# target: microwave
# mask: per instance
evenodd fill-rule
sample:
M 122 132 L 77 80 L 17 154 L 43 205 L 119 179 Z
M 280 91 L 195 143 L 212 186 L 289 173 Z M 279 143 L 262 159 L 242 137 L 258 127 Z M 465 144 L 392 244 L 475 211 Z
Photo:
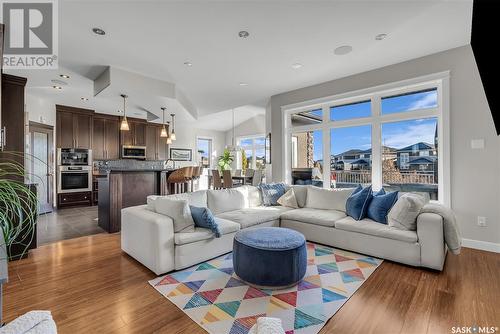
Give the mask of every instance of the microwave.
M 57 165 L 62 166 L 87 166 L 92 165 L 92 150 L 88 149 L 70 148 L 57 148 Z
M 126 145 L 122 146 L 122 150 L 121 154 L 122 158 L 127 159 L 136 159 L 145 160 L 146 158 L 146 147 L 144 146 L 124 146 Z

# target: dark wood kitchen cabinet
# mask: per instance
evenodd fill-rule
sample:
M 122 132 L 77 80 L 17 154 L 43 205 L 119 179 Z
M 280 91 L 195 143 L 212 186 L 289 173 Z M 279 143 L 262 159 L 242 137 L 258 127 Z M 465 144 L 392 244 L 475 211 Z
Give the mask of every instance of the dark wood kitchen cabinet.
M 129 131 L 121 131 L 121 144 L 127 146 L 146 146 L 146 135 L 147 121 L 139 119 L 127 118 L 129 126 Z
M 58 105 L 56 105 L 56 144 L 58 148 L 81 148 L 90 149 L 92 146 L 93 110 L 89 110 L 80 108 Z
M 119 124 L 119 117 L 99 115 L 96 114 L 93 119 L 93 137 L 92 141 L 93 157 L 94 160 L 101 160 L 108 159 L 110 160 L 119 158 L 119 139 L 120 135 Z
M 146 160 L 165 160 L 167 157 L 167 149 L 166 138 L 160 137 L 162 126 L 155 124 L 148 124 L 146 130 Z

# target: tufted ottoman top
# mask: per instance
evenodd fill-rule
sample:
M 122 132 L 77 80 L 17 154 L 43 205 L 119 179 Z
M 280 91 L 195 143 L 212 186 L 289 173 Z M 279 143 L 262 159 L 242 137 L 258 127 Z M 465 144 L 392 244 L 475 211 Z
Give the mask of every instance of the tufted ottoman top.
M 254 248 L 268 250 L 274 250 L 278 251 L 294 249 L 304 245 L 305 241 L 305 237 L 301 233 L 287 228 L 269 227 L 262 227 L 260 228 L 255 228 L 240 230 L 235 236 L 235 241 L 241 244 Z

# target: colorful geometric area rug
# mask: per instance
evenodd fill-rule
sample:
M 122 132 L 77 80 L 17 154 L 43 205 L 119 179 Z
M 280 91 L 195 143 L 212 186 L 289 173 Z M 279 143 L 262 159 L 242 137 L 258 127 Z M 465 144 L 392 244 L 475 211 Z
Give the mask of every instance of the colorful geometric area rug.
M 383 261 L 379 259 L 308 242 L 307 246 L 308 264 L 306 274 L 303 280 L 293 287 L 280 290 L 257 289 L 239 280 L 233 269 L 231 253 L 184 270 L 153 279 L 149 283 L 193 320 L 208 332 L 214 334 L 246 334 L 255 323 L 257 318 L 265 316 L 280 318 L 287 334 L 303 334 L 318 333 L 326 323 L 355 292 Z

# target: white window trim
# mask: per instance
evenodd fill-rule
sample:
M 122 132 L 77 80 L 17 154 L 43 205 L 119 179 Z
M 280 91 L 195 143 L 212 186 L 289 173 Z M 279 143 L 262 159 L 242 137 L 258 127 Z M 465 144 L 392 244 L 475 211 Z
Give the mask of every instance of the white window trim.
M 265 152 L 265 143 L 262 145 L 256 145 L 254 139 L 261 138 L 266 138 L 266 134 L 254 134 L 256 135 L 252 135 L 240 136 L 236 138 L 236 142 L 238 146 L 245 150 L 251 149 L 252 151 L 252 157 L 254 157 L 254 159 L 252 159 L 252 165 L 249 167 L 252 169 L 256 169 L 256 158 L 255 160 L 256 155 L 256 151 L 259 149 L 264 149 Z M 252 145 L 250 146 L 243 146 L 240 144 L 243 139 L 252 139 Z
M 214 143 L 214 138 L 209 136 L 196 136 L 195 146 L 196 148 L 196 162 L 201 161 L 201 157 L 199 153 L 198 152 L 198 141 L 199 139 L 204 140 L 208 140 L 210 141 L 210 145 L 209 150 L 210 150 L 209 155 L 209 169 L 214 168 L 213 161 L 214 163 L 213 151 L 214 153 L 214 147 L 213 149 Z
M 372 180 L 374 191 L 382 188 L 382 178 L 381 125 L 385 123 L 402 121 L 423 118 L 438 118 L 438 176 L 439 180 L 438 187 L 439 201 L 449 207 L 451 201 L 450 164 L 450 136 L 449 71 L 437 73 L 354 91 L 282 106 L 283 126 L 282 157 L 284 178 L 286 183 L 291 183 L 291 136 L 293 132 L 300 132 L 316 130 L 323 130 L 323 160 L 326 161 L 330 155 L 330 129 L 336 128 L 366 125 L 372 125 Z M 383 115 L 380 109 L 382 97 L 413 92 L 429 88 L 437 88 L 438 107 Z M 371 104 L 372 116 L 368 117 L 339 121 L 333 121 L 329 119 L 331 106 L 340 105 L 363 101 L 370 100 Z M 311 110 L 320 108 L 323 110 L 323 120 L 322 124 L 307 125 L 292 127 L 291 122 L 291 115 L 298 112 Z M 324 173 L 323 187 L 328 188 L 330 184 L 330 173 Z

